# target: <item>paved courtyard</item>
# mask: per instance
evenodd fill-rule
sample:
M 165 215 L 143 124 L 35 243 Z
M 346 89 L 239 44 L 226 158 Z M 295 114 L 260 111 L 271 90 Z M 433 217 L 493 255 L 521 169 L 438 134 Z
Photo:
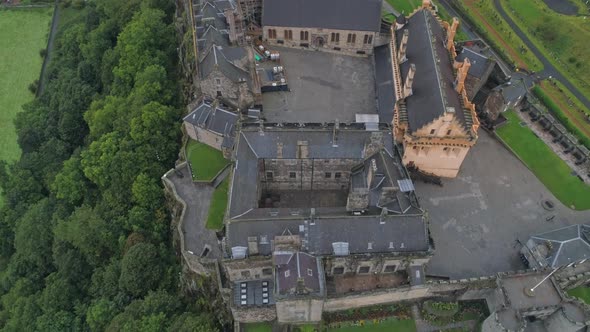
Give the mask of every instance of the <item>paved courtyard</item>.
M 318 51 L 272 47 L 271 50 L 280 52 L 282 65 L 285 69 L 290 90 L 285 92 L 269 92 L 263 94 L 264 115 L 269 122 L 333 122 L 337 119 L 341 122 L 354 122 L 356 113 L 367 113 L 376 114 L 375 85 L 373 61 L 371 57 L 354 57 Z
M 221 258 L 221 252 L 215 232 L 206 228 L 205 226 L 210 203 L 214 188 L 207 184 L 201 184 L 193 183 L 188 168 L 185 166 L 179 170 L 184 176 L 180 177 L 175 173 L 171 173 L 168 178 L 172 181 L 176 188 L 178 194 L 187 204 L 187 209 L 185 213 L 184 228 L 185 245 L 187 250 L 198 256 L 204 253 L 205 247 L 210 250 L 206 256 L 208 258 Z
M 460 278 L 475 276 L 491 275 L 497 272 L 524 268 L 518 256 L 517 238 L 524 241 L 531 235 L 567 225 L 590 222 L 590 211 L 577 212 L 562 205 L 524 165 L 487 132 L 480 130 L 478 143 L 470 152 L 464 162 L 458 178 L 450 180 L 443 180 L 444 188 L 416 182 L 416 189 L 422 205 L 429 213 L 431 232 L 435 242 L 436 252 L 427 268 L 427 274 Z M 541 205 L 541 201 L 547 199 L 553 201 L 557 207 L 552 211 L 546 211 Z M 552 220 L 546 221 L 553 216 Z

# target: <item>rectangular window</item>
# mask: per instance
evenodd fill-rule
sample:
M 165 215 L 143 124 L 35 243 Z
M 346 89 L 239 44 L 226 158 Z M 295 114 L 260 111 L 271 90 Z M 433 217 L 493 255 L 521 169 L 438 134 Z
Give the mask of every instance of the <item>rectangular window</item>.
M 296 172 L 289 172 L 289 178 L 293 179 L 296 178 Z
M 285 277 L 289 277 L 290 275 L 290 270 L 286 270 L 284 273 Z
M 366 274 L 370 272 L 370 267 L 368 266 L 361 266 L 359 269 L 358 273 L 361 274 Z
M 267 181 L 272 181 L 273 179 L 273 172 L 271 171 L 267 171 L 266 174 Z
M 355 44 L 356 42 L 356 34 L 353 34 L 352 37 L 352 43 Z
M 325 178 L 331 178 L 331 174 L 332 176 L 331 172 L 325 172 Z
M 268 32 L 268 38 L 271 39 L 275 39 L 277 38 L 276 31 L 275 29 L 269 29 Z
M 333 274 L 335 275 L 339 275 L 344 273 L 344 267 L 334 267 L 333 270 Z
M 435 133 L 435 129 L 431 129 L 430 134 L 430 135 L 434 135 Z
M 311 269 L 307 269 L 307 272 L 308 276 L 313 276 L 313 270 Z
M 336 43 L 340 42 L 339 41 L 339 33 L 331 33 L 331 42 Z
M 368 44 L 372 44 L 372 40 L 373 36 L 371 35 L 369 35 L 368 42 Z
M 221 85 L 221 79 L 217 78 L 215 80 L 217 85 Z
M 366 44 L 368 43 L 368 39 L 369 35 L 365 34 L 364 36 L 363 43 Z
M 341 178 L 341 174 L 342 176 L 341 172 L 335 172 L 334 177 L 336 179 L 337 179 Z
M 347 43 L 351 43 L 352 39 L 352 35 L 353 34 L 349 33 L 347 39 Z
M 395 271 L 396 267 L 396 265 L 389 265 L 385 266 L 385 267 L 383 272 L 386 273 L 391 273 Z
M 222 95 L 221 91 L 217 90 L 217 97 L 222 97 Z
M 450 136 L 452 131 L 452 130 L 449 129 L 447 132 L 447 136 Z
M 272 268 L 263 268 L 262 270 L 262 274 L 265 275 L 272 275 Z
M 300 34 L 300 40 L 307 41 L 308 39 L 308 31 L 301 31 Z

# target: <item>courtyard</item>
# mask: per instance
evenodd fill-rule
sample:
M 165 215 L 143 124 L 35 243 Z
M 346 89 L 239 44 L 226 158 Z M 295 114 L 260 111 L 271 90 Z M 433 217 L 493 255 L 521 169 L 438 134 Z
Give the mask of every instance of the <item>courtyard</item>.
M 525 241 L 529 236 L 564 226 L 580 223 L 587 223 L 590 219 L 590 211 L 581 212 L 572 210 L 560 203 L 530 171 L 498 141 L 486 131 L 480 130 L 478 143 L 471 149 L 464 162 L 457 178 L 443 180 L 443 188 L 419 182 L 415 183 L 416 191 L 422 205 L 428 212 L 431 232 L 435 242 L 435 253 L 425 270 L 428 275 L 450 277 L 454 279 L 492 275 L 498 272 L 524 268 L 518 256 L 519 246 L 516 240 Z M 547 211 L 541 205 L 542 200 L 551 200 L 556 208 L 552 211 Z
M 339 121 L 348 123 L 355 121 L 355 114 L 376 114 L 376 105 L 374 71 L 372 57 L 359 57 L 347 56 L 318 51 L 273 47 L 272 50 L 280 53 L 281 63 L 287 74 L 287 81 L 290 91 L 270 92 L 263 94 L 263 113 L 268 122 L 314 122 L 318 123 Z

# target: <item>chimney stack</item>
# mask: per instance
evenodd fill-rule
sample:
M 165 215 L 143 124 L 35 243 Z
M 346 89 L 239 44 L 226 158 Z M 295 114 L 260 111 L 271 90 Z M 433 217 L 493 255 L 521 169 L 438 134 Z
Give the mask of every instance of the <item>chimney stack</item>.
M 404 96 L 402 97 L 406 98 L 412 95 L 413 93 L 412 86 L 415 73 L 416 69 L 415 64 L 411 63 L 406 79 L 404 87 Z
M 406 61 L 407 61 L 406 53 L 409 35 L 409 31 L 408 29 L 404 29 L 404 30 L 401 42 L 398 56 L 398 60 L 400 64 Z
M 277 142 L 277 157 L 275 158 L 279 159 L 283 158 L 283 143 L 281 142 Z
M 454 39 L 459 24 L 459 20 L 455 17 L 453 17 L 453 20 L 447 31 L 447 38 L 446 49 L 450 51 L 454 45 Z
M 297 154 L 297 159 L 307 159 L 309 154 L 308 147 L 308 142 L 306 141 L 297 141 L 297 147 L 298 145 Z
M 465 58 L 462 66 L 458 68 L 457 75 L 455 83 L 455 89 L 458 93 L 462 93 L 464 89 L 464 83 L 467 76 L 468 71 L 471 65 L 471 64 L 468 58 Z

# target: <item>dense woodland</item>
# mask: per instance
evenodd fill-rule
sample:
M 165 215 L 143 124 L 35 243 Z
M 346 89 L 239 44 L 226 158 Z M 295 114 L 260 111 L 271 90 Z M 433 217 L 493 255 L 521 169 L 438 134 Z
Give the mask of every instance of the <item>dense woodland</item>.
M 0 213 L 0 328 L 8 331 L 214 331 L 220 328 L 210 301 L 199 295 L 188 296 L 180 290 L 181 265 L 171 243 L 170 212 L 166 209 L 160 176 L 173 165 L 178 153 L 181 133 L 179 127 L 183 102 L 179 92 L 176 48 L 178 39 L 173 25 L 174 3 L 169 0 L 102 0 L 87 2 L 79 17 L 60 29 L 52 55 L 44 93 L 23 108 L 16 121 L 19 145 L 24 153 L 14 165 L 0 164 L 0 179 L 5 203 Z

